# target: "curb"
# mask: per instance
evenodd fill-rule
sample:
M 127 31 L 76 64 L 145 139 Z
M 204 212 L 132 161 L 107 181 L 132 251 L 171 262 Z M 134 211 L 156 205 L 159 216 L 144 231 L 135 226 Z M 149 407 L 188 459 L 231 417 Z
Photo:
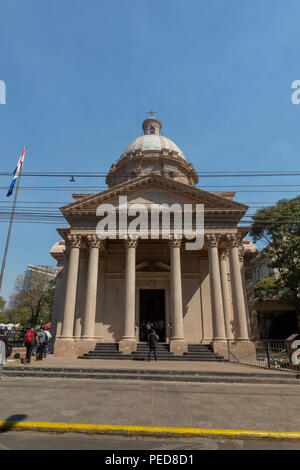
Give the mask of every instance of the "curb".
M 247 438 L 282 439 L 286 439 L 291 440 L 300 439 L 300 432 L 283 432 L 265 431 L 243 430 L 212 429 L 196 428 L 157 427 L 147 426 L 130 426 L 108 425 L 80 424 L 74 424 L 50 422 L 22 422 L 0 421 L 0 431 L 17 430 L 45 431 L 64 432 L 78 432 L 90 434 L 109 434 L 133 436 L 149 436 L 188 437 L 194 437 L 198 436 L 207 437 Z

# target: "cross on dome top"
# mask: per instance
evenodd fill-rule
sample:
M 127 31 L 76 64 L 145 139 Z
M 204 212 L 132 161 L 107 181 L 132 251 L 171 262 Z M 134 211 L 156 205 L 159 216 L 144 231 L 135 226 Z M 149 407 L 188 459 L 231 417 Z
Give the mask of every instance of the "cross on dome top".
M 153 111 L 151 107 L 150 110 L 150 111 L 145 114 L 150 114 L 151 118 L 154 114 L 157 114 L 157 112 Z

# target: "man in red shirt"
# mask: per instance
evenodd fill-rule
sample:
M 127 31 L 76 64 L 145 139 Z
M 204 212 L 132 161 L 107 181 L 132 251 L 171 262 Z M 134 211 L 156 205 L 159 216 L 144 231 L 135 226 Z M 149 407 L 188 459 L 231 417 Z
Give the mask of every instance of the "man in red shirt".
M 35 333 L 34 328 L 30 328 L 27 332 L 25 338 L 25 342 L 24 342 L 26 349 L 26 357 L 24 362 L 27 364 L 30 364 L 33 346 L 34 344 Z

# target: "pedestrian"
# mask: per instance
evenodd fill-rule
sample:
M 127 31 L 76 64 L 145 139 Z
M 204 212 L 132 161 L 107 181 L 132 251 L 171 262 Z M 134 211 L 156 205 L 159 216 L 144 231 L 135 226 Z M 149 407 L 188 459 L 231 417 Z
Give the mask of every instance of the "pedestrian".
M 137 323 L 135 318 L 134 325 L 134 334 L 136 337 L 136 332 L 138 324 L 137 326 Z
M 153 328 L 151 332 L 148 336 L 148 344 L 149 348 L 148 357 L 148 361 L 150 361 L 151 356 L 151 352 L 153 351 L 155 359 L 156 362 L 158 360 L 157 355 L 157 343 L 159 339 L 159 338 L 154 329 Z
M 52 336 L 48 329 L 45 328 L 45 332 L 47 336 L 47 341 L 45 345 L 44 351 L 43 355 L 45 359 L 46 358 L 49 351 L 48 350 L 48 344 L 52 337 Z
M 9 345 L 7 335 L 6 336 L 4 330 L 0 330 L 0 379 L 2 376 L 3 365 L 4 365 L 6 361 L 6 357 L 8 354 Z
M 153 328 L 153 323 L 150 321 L 148 321 L 146 326 L 147 330 L 147 334 L 148 336 L 151 332 Z
M 140 329 L 140 341 L 145 341 L 146 339 L 146 322 L 143 320 L 141 320 Z
M 36 338 L 37 340 L 38 347 L 37 352 L 37 356 L 36 360 L 42 360 L 43 358 L 44 349 L 46 345 L 47 343 L 48 345 L 48 337 L 43 327 L 41 327 L 39 332 Z
M 34 344 L 35 335 L 35 331 L 33 327 L 31 327 L 27 332 L 25 336 L 25 339 L 24 344 L 26 348 L 26 357 L 24 361 L 24 363 L 29 364 L 31 363 L 31 359 L 32 351 Z

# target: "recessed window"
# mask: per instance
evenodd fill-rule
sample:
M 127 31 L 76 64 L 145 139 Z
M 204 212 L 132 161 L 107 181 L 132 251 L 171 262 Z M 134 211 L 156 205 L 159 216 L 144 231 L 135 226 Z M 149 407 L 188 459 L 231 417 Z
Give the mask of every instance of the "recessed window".
M 153 134 L 155 133 L 155 128 L 153 127 L 150 128 L 150 133 Z

